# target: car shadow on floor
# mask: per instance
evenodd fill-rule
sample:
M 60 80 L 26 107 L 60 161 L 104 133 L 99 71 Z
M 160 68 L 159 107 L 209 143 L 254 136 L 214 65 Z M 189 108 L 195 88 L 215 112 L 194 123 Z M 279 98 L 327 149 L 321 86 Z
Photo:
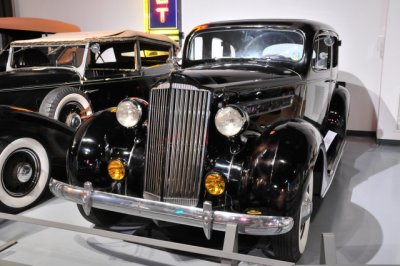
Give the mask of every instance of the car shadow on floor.
M 380 223 L 374 215 L 366 209 L 353 202 L 352 199 L 354 189 L 374 175 L 398 163 L 390 160 L 375 162 L 372 157 L 370 162 L 366 157 L 375 156 L 380 156 L 373 152 L 379 148 L 374 139 L 363 137 L 348 137 L 346 147 L 340 164 L 337 170 L 332 186 L 326 196 L 320 203 L 319 210 L 315 212 L 312 220 L 308 244 L 305 252 L 298 264 L 318 264 L 320 261 L 321 239 L 322 233 L 333 233 L 335 236 L 336 248 L 336 252 L 338 263 L 343 264 L 357 263 L 358 264 L 366 264 L 374 257 L 381 247 L 383 240 L 383 232 Z M 366 197 L 372 197 L 375 195 L 366 195 Z

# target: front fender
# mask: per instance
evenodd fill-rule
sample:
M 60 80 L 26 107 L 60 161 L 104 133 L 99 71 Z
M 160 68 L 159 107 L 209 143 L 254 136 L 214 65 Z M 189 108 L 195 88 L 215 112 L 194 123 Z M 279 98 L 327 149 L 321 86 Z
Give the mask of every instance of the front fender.
M 293 120 L 288 122 L 283 122 L 266 131 L 260 136 L 251 160 L 250 173 L 251 181 L 248 185 L 248 190 L 253 206 L 258 206 L 265 209 L 270 215 L 291 215 L 300 205 L 304 184 L 317 159 L 323 139 L 319 131 L 311 124 L 303 120 Z
M 34 139 L 40 142 L 46 150 L 52 167 L 52 175 L 58 178 L 66 177 L 66 172 L 65 168 L 67 151 L 74 132 L 71 128 L 60 122 L 31 111 L 17 107 L 7 106 L 0 106 L 0 141 L 2 148 L 16 139 L 26 137 Z
M 128 129 L 120 125 L 117 120 L 114 112 L 110 109 L 96 114 L 92 116 L 79 127 L 74 136 L 68 155 L 68 179 L 71 184 L 82 186 L 84 182 L 89 181 L 98 189 L 109 189 L 113 181 L 108 174 L 107 167 L 110 160 L 114 159 L 118 159 L 123 162 L 127 171 L 126 177 L 133 176 L 143 169 L 144 142 L 141 137 L 140 129 Z

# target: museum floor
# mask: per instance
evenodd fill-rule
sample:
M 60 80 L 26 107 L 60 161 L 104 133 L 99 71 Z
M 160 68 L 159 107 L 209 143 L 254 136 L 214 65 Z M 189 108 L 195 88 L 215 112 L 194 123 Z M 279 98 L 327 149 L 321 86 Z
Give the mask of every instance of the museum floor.
M 331 188 L 312 221 L 308 246 L 299 264 L 319 264 L 320 239 L 323 232 L 331 232 L 335 235 L 337 251 L 337 260 L 339 264 L 400 264 L 400 230 L 398 230 L 400 222 L 399 208 L 400 196 L 400 146 L 377 145 L 373 140 L 365 137 L 349 137 L 343 156 Z M 17 244 L 0 253 L 0 260 L 30 265 L 154 265 L 158 266 L 171 265 L 217 265 L 219 263 L 129 243 L 123 241 L 16 222 L 0 220 L 0 246 L 9 240 L 18 240 Z M 90 224 L 81 218 L 74 204 L 57 199 L 53 198 L 19 215 L 90 227 Z M 260 250 L 254 250 L 249 253 L 261 256 Z M 190 238 L 195 235 L 186 235 Z

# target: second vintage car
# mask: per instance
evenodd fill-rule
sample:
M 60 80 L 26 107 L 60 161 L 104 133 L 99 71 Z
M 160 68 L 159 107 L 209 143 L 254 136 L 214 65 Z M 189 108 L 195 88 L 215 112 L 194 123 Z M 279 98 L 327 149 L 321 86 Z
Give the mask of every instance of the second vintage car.
M 209 239 L 213 230 L 225 231 L 229 223 L 236 223 L 240 234 L 269 236 L 269 243 L 264 243 L 263 252 L 281 260 L 297 261 L 306 248 L 313 205 L 313 196 L 324 197 L 330 187 L 344 147 L 349 106 L 348 90 L 337 82 L 339 37 L 332 27 L 317 22 L 302 20 L 251 20 L 210 23 L 198 26 L 187 36 L 183 52 L 182 66 L 152 88 L 148 97 L 138 94 L 121 102 L 117 107 L 96 114 L 87 120 L 76 132 L 68 155 L 69 185 L 53 179 L 49 185 L 56 196 L 76 202 L 83 216 L 97 225 L 106 225 L 116 221 L 126 214 L 203 228 Z
M 171 65 L 166 62 L 170 57 L 174 56 L 178 48 L 175 42 L 166 36 L 149 34 L 128 30 L 122 31 L 60 33 L 38 39 L 15 41 L 11 45 L 5 73 L 0 73 L 0 104 L 17 106 L 40 112 L 45 115 L 63 122 L 74 128 L 80 125 L 82 116 L 87 116 L 98 110 L 117 105 L 119 101 L 129 96 L 138 95 L 144 98 L 148 97 L 149 89 L 159 78 L 164 77 L 171 71 Z

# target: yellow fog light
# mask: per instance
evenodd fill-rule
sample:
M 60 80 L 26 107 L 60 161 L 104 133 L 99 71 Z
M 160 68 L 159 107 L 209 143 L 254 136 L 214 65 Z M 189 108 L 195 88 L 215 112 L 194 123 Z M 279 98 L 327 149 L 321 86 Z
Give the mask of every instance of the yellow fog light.
M 217 195 L 221 195 L 225 190 L 225 181 L 222 175 L 221 175 L 217 173 L 211 173 L 207 175 L 205 181 L 205 186 L 209 194 L 219 196 Z
M 253 210 L 255 209 L 251 210 L 248 210 L 246 213 L 250 215 L 260 215 L 263 213 L 261 211 L 257 210 Z
M 125 168 L 122 162 L 118 160 L 113 160 L 109 162 L 108 167 L 108 172 L 110 176 L 112 179 L 117 181 L 122 180 L 125 176 Z

